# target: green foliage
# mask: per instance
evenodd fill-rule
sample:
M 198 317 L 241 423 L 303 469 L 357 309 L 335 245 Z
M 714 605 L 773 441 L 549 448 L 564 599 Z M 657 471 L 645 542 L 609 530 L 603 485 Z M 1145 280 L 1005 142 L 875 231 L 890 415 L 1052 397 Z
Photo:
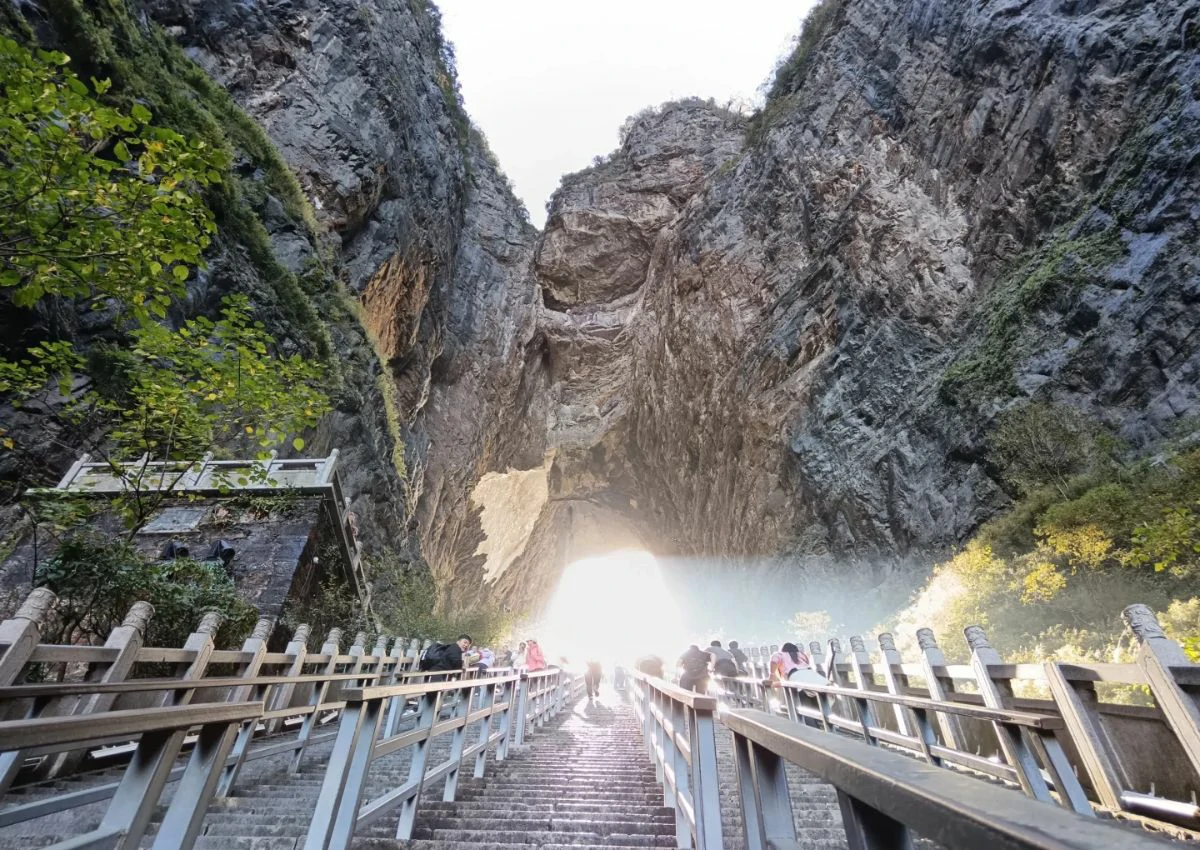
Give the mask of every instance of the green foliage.
M 222 646 L 237 640 L 251 629 L 258 614 L 238 596 L 234 583 L 219 564 L 183 559 L 153 562 L 125 542 L 78 536 L 67 538 L 55 557 L 38 565 L 33 584 L 49 586 L 59 597 L 55 632 L 42 638 L 48 642 L 102 644 L 113 628 L 120 625 L 133 603 L 147 600 L 156 608 L 144 638 L 146 645 L 180 647 L 208 610 L 219 610 L 226 618 L 216 639 Z
M 161 460 L 179 462 L 180 476 L 190 462 L 217 446 L 251 456 L 288 440 L 300 451 L 304 440 L 294 434 L 314 426 L 330 405 L 321 388 L 322 367 L 298 356 L 273 356 L 274 341 L 249 314 L 249 303 L 243 295 L 227 298 L 220 320 L 196 317 L 174 331 L 150 321 L 131 330 L 129 348 L 105 359 L 104 379 L 71 396 L 71 402 L 61 409 L 47 398 L 46 380 L 57 377 L 60 390 L 70 384 L 72 374 L 82 369 L 85 361 L 66 343 L 44 344 L 19 363 L 0 362 L 0 392 L 12 392 L 22 404 L 76 425 L 105 424 L 104 441 L 89 448 L 114 464 L 144 455 Z M 157 486 L 148 496 L 140 479 L 127 480 L 128 492 L 115 503 L 133 529 L 139 528 L 165 495 Z
M 801 611 L 796 613 L 788 623 L 789 631 L 796 636 L 798 640 L 802 641 L 801 646 L 805 646 L 809 641 L 824 641 L 836 633 L 832 617 L 828 611 Z
M 988 630 L 994 646 L 1015 659 L 1112 660 L 1126 650 L 1119 611 L 1138 601 L 1159 612 L 1169 634 L 1195 648 L 1200 634 L 1200 599 L 1196 598 L 1195 576 L 1200 572 L 1200 527 L 1195 510 L 1200 502 L 1200 449 L 1188 449 L 1157 463 L 1108 461 L 1086 474 L 1034 490 L 1007 515 L 992 521 L 956 556 L 938 567 L 926 593 L 944 592 L 945 598 L 920 602 L 920 610 L 937 612 L 928 624 L 947 639 L 944 645 L 949 652 L 959 645 L 953 638 L 967 625 L 980 624 Z
M 196 189 L 220 182 L 228 158 L 201 139 L 188 141 L 178 133 L 150 125 L 151 113 L 137 102 L 127 111 L 102 105 L 84 83 L 66 67 L 65 54 L 40 52 L 36 56 L 10 39 L 0 38 L 0 234 L 0 287 L 11 289 L 13 305 L 26 308 L 48 295 L 87 299 L 96 309 L 115 302 L 143 321 L 150 315 L 163 316 L 215 231 L 215 223 Z M 110 89 L 108 81 L 92 80 L 97 96 Z
M 314 236 L 319 230 L 312 209 L 296 177 L 260 126 L 238 107 L 226 91 L 189 59 L 175 41 L 154 24 L 141 25 L 124 0 L 103 0 L 86 4 L 80 0 L 45 0 L 50 19 L 80 75 L 111 77 L 114 85 L 105 97 L 120 104 L 140 104 L 154 112 L 158 123 L 219 153 L 226 165 L 219 169 L 221 181 L 207 187 L 202 196 L 214 213 L 220 235 L 240 242 L 263 279 L 275 290 L 286 319 L 300 331 L 293 341 L 312 350 L 323 359 L 330 360 L 333 346 L 313 304 L 292 273 L 282 267 L 273 254 L 268 234 L 253 204 L 264 202 L 268 193 L 279 199 L 287 215 Z M 331 290 L 332 275 L 326 275 L 325 294 Z
M 1180 577 L 1188 577 L 1200 571 L 1200 517 L 1196 513 L 1193 506 L 1171 506 L 1163 509 L 1161 518 L 1154 521 L 1143 522 L 1133 532 L 1131 546 L 1125 559 L 1126 563 L 1136 566 L 1150 565 L 1157 572 L 1168 571 Z
M 1000 468 L 1005 478 L 1022 492 L 1027 494 L 1044 487 L 1052 487 L 1065 498 L 1069 481 L 1090 470 L 1097 462 L 1096 427 L 1072 409 L 1034 401 L 1011 409 L 1000 415 L 992 440 L 991 458 Z
M 308 624 L 316 641 L 323 641 L 331 629 L 338 628 L 343 631 L 342 649 L 345 650 L 358 632 L 365 632 L 371 636 L 375 626 L 369 620 L 355 591 L 339 575 L 326 575 L 302 598 L 290 597 L 281 617 L 282 623 L 291 631 L 302 624 Z
M 375 590 L 374 608 L 387 633 L 445 642 L 460 633 L 470 634 L 478 645 L 493 644 L 507 637 L 515 624 L 512 616 L 491 606 L 478 605 L 450 612 L 444 611 L 441 606 L 434 577 L 425 564 L 404 562 L 394 553 L 387 553 L 371 561 L 370 568 Z
M 764 107 L 751 118 L 747 127 L 747 140 L 753 144 L 760 140 L 770 125 L 782 114 L 788 97 L 801 89 L 812 66 L 818 45 L 829 35 L 837 30 L 846 0 L 820 0 L 807 15 L 789 53 L 776 67 L 771 85 L 768 90 Z
M 1030 252 L 993 286 L 981 310 L 982 333 L 974 347 L 950 365 L 942 377 L 938 392 L 943 401 L 951 403 L 1014 394 L 1013 367 L 1021 349 L 1022 333 L 1032 316 L 1054 298 L 1070 296 L 1096 274 L 1122 256 L 1125 250 L 1118 231 L 1112 229 L 1085 236 L 1076 235 L 1076 226 L 1069 226 L 1059 237 Z

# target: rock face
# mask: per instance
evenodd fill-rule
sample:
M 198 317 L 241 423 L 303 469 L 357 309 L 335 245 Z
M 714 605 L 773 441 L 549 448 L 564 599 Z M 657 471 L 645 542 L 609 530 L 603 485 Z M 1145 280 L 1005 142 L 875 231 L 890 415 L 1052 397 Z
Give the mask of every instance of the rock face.
M 148 8 L 159 23 L 170 27 L 191 57 L 224 86 L 268 134 L 295 172 L 317 211 L 318 222 L 337 235 L 335 250 L 360 318 L 385 369 L 381 376 L 368 353 L 346 370 L 350 391 L 322 428 L 315 450 L 336 446 L 349 453 L 342 471 L 369 550 L 406 549 L 410 532 L 418 529 L 424 554 L 440 577 L 448 578 L 461 562 L 470 563 L 481 538 L 479 515 L 468 503 L 471 488 L 489 466 L 506 464 L 500 433 L 511 429 L 512 403 L 533 325 L 536 288 L 528 272 L 535 233 L 479 135 L 470 126 L 456 99 L 450 56 L 441 38 L 436 8 L 423 2 L 377 0 L 353 8 L 318 0 L 251 4 L 221 0 L 157 0 Z M 390 461 L 397 432 L 402 437 L 410 476 L 402 483 Z M 335 341 L 343 354 L 363 343 L 349 327 Z M 272 232 L 277 254 L 291 253 L 287 233 Z M 303 244 L 294 251 L 299 264 L 313 251 Z
M 582 513 L 610 512 L 609 525 L 632 528 L 653 551 L 743 559 L 786 555 L 792 569 L 857 575 L 866 585 L 917 567 L 963 538 L 1008 499 L 982 461 L 994 413 L 1033 395 L 1076 407 L 1115 426 L 1135 447 L 1150 445 L 1200 408 L 1196 236 L 1200 56 L 1195 3 L 1151 6 L 1138 2 L 1036 3 L 870 0 L 833 4 L 826 25 L 792 85 L 767 106 L 743 148 L 739 120 L 699 103 L 676 104 L 636 122 L 620 150 L 599 166 L 563 180 L 534 259 L 546 306 L 537 324 L 545 354 L 533 368 L 544 388 L 551 505 L 577 505 L 572 521 L 549 507 L 531 534 L 530 552 L 499 583 L 514 598 L 554 568 L 542 537 L 562 534 Z
M 780 575 L 835 573 L 869 586 L 916 569 L 964 537 L 1008 499 L 983 461 L 989 424 L 999 410 L 1033 396 L 1074 406 L 1117 427 L 1136 448 L 1151 445 L 1200 409 L 1200 284 L 1195 249 L 1200 206 L 1200 0 L 1150 4 L 1135 0 L 828 0 L 763 113 L 751 120 L 696 100 L 647 111 L 630 122 L 619 149 L 590 169 L 565 177 L 539 237 L 458 105 L 433 6 L 417 0 L 374 0 L 351 7 L 326 1 L 148 0 L 145 8 L 262 126 L 294 170 L 332 238 L 331 248 L 379 360 L 354 322 L 328 319 L 347 387 L 312 449 L 343 448 L 345 480 L 370 549 L 407 548 L 410 534 L 440 580 L 447 603 L 537 607 L 569 558 L 626 545 L 725 563 L 767 559 Z M 297 272 L 319 251 L 268 205 L 265 218 L 278 259 Z M 402 481 L 389 461 L 399 434 L 410 475 Z M 212 278 L 237 275 L 237 256 L 217 259 Z

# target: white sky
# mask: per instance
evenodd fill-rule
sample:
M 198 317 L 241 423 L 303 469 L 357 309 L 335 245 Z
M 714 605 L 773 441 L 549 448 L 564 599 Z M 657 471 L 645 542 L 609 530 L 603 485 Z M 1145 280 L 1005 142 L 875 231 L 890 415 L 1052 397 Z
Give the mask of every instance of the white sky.
M 732 99 L 758 102 L 757 88 L 767 79 L 815 0 L 605 0 L 599 3 L 580 0 L 436 0 L 442 12 L 445 36 L 454 44 L 461 87 L 468 112 L 483 131 L 538 227 L 544 222 L 544 206 L 563 175 L 588 166 L 594 156 L 608 153 L 618 145 L 618 129 L 626 117 L 648 106 L 687 96 L 712 97 L 722 103 Z

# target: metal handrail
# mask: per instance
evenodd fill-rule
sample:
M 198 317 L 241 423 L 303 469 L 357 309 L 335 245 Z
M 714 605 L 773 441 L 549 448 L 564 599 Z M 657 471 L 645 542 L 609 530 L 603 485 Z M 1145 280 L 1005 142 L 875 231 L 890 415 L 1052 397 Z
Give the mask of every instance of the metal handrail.
M 569 672 L 557 669 L 531 674 L 486 677 L 422 685 L 393 685 L 346 690 L 346 704 L 303 850 L 346 850 L 356 830 L 394 809 L 400 808 L 396 839 L 411 839 L 422 791 L 427 784 L 444 778 L 443 801 L 455 800 L 461 764 L 474 758 L 473 777 L 484 777 L 488 748 L 495 744 L 495 759 L 502 762 L 512 744 L 520 744 L 527 723 L 539 723 L 565 705 L 565 692 L 574 678 Z M 363 798 L 372 761 L 411 746 L 408 781 L 364 804 Z M 452 734 L 449 758 L 434 767 L 428 764 L 433 739 L 447 733 Z M 398 722 L 409 697 L 416 697 L 415 728 L 399 733 Z M 446 696 L 458 697 L 448 707 L 442 702 Z M 475 742 L 468 744 L 466 737 L 473 729 Z M 450 717 L 442 719 L 443 707 L 450 709 Z M 493 717 L 498 727 L 492 731 Z
M 717 699 L 684 690 L 664 680 L 635 671 L 632 675 L 635 712 L 642 726 L 648 753 L 655 765 L 656 777 L 663 785 L 664 805 L 674 809 L 677 835 L 682 843 L 689 835 L 697 850 L 718 850 L 723 846 L 716 752 L 714 716 L 718 707 Z
M 738 709 L 723 714 L 722 722 L 732 731 L 747 850 L 794 846 L 797 839 L 783 762 L 793 763 L 835 786 L 849 845 L 857 850 L 894 850 L 912 847 L 912 832 L 950 850 L 988 848 L 1011 850 L 1150 850 L 1167 847 L 1169 843 L 1066 811 L 1039 805 L 1010 790 L 984 784 L 842 736 L 831 735 L 757 711 Z
M 1094 816 L 1094 811 L 1055 734 L 1066 728 L 1060 716 L 996 709 L 869 690 L 814 683 L 778 682 L 762 681 L 762 694 L 770 684 L 778 688 L 788 719 L 818 726 L 826 731 L 838 730 L 860 736 L 870 746 L 885 744 L 908 751 L 935 767 L 953 765 L 1019 785 L 1028 796 L 1044 802 L 1056 802 L 1085 816 Z M 937 732 L 946 715 L 990 721 L 1001 744 L 1005 762 L 999 762 L 956 748 L 954 739 Z M 895 705 L 902 713 L 894 729 L 883 728 L 875 715 L 874 704 Z M 852 716 L 842 716 L 836 709 L 839 704 L 848 708 Z
M 47 745 L 62 746 L 91 740 L 99 736 L 138 736 L 137 749 L 120 782 L 107 797 L 111 800 L 97 829 L 52 846 L 59 849 L 91 847 L 138 846 L 157 807 L 189 728 L 199 725 L 199 734 L 154 841 L 154 850 L 191 847 L 198 833 L 203 815 L 226 760 L 226 743 L 237 726 L 261 716 L 265 707 L 263 702 L 241 702 L 222 704 L 160 708 L 147 711 L 112 711 L 90 716 L 61 717 L 0 722 L 0 752 L 17 753 L 29 746 Z

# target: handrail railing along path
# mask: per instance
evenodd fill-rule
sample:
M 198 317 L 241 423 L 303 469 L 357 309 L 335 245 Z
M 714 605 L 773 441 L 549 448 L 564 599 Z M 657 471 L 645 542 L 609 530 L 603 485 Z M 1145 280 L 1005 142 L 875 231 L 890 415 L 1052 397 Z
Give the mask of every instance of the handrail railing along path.
M 848 653 L 837 639 L 809 644 L 809 654 L 827 684 L 772 683 L 764 676 L 770 652 L 766 647 L 749 649 L 750 675 L 715 679 L 724 705 L 735 708 L 755 708 L 908 752 L 932 765 L 952 766 L 1016 785 L 1035 800 L 1053 800 L 1086 816 L 1096 808 L 1146 821 L 1156 827 L 1183 834 L 1176 826 L 1198 830 L 1200 821 L 1200 668 L 1164 632 L 1147 606 L 1133 604 L 1122 613 L 1138 651 L 1133 663 L 1006 664 L 977 625 L 963 630 L 971 660 L 966 664 L 948 663 L 929 628 L 916 630 L 919 663 L 904 662 L 890 633 L 878 635 L 879 657 L 872 663 L 863 638 L 852 636 Z M 1152 698 L 1150 705 L 1103 701 L 1106 685 Z
M 675 810 L 677 843 L 680 848 L 694 847 L 698 850 L 720 850 L 723 846 L 714 721 L 718 701 L 709 696 L 686 691 L 666 681 L 636 672 L 632 675 L 635 712 L 642 726 L 648 754 L 656 767 L 656 775 L 663 786 L 664 804 Z
M 850 850 L 912 850 L 914 833 L 950 850 L 1156 850 L 1170 843 L 1058 808 L 1042 805 L 1007 789 L 983 783 L 864 743 L 750 709 L 734 709 L 722 714 L 722 722 L 732 733 L 747 850 L 797 848 L 792 806 L 785 773 L 785 763 L 794 764 L 835 786 Z
M 345 654 L 339 649 L 340 631 L 334 628 L 318 654 L 307 652 L 308 626 L 300 626 L 284 653 L 266 652 L 273 620 L 261 619 L 240 650 L 216 650 L 212 642 L 221 618 L 209 613 L 182 649 L 142 647 L 140 637 L 153 610 L 143 602 L 104 647 L 42 645 L 37 641 L 54 596 L 39 588 L 13 619 L 0 623 L 0 719 L 0 758 L 0 794 L 19 776 L 35 780 L 65 773 L 67 765 L 88 766 L 128 758 L 119 780 L 0 809 L 0 829 L 106 800 L 109 806 L 99 829 L 52 846 L 137 848 L 167 782 L 179 782 L 153 844 L 159 850 L 193 847 L 211 799 L 234 793 L 244 764 L 273 756 L 284 757 L 292 775 L 315 744 L 333 741 L 326 784 L 316 809 L 335 813 L 337 844 L 318 843 L 312 846 L 347 846 L 355 827 L 401 805 L 401 834 L 410 834 L 422 788 L 445 777 L 444 799 L 452 799 L 462 764 L 482 776 L 489 747 L 501 759 L 579 694 L 580 679 L 558 668 L 521 676 L 510 670 L 416 672 L 419 641 L 380 637 L 372 649 L 361 632 Z M 358 809 L 370 761 L 411 748 L 410 783 L 370 802 L 360 816 Z M 445 734 L 451 739 L 450 758 L 437 766 L 425 765 L 432 740 Z M 55 668 L 79 681 L 12 685 L 30 674 L 42 675 Z M 146 663 L 166 666 L 174 675 L 130 680 L 126 674 Z M 322 731 L 321 725 L 335 721 L 335 731 Z M 190 748 L 186 764 L 175 763 Z

